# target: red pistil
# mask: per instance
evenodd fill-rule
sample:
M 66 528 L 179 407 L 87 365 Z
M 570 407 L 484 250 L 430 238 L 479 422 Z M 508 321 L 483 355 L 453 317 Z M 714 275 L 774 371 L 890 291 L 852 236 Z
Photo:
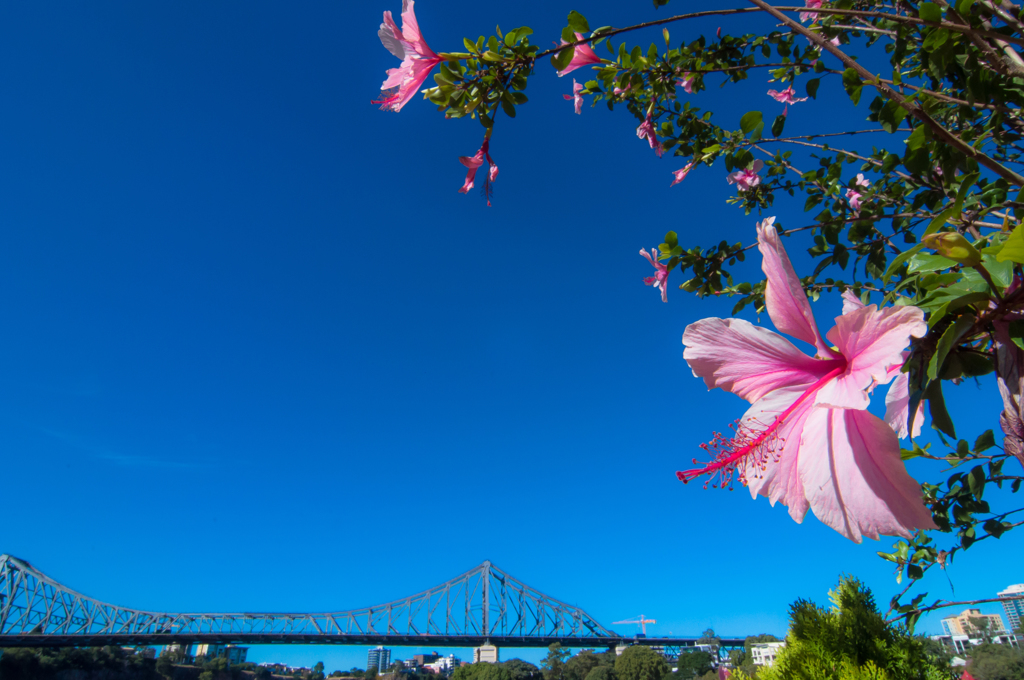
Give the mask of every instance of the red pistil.
M 733 435 L 729 437 L 717 432 L 709 443 L 699 446 L 713 455 L 713 461 L 704 468 L 677 472 L 677 478 L 685 483 L 705 474 L 711 475 L 705 486 L 731 488 L 732 479 L 741 462 L 751 456 L 756 467 L 763 470 L 769 462 L 778 461 L 778 452 L 785 446 L 785 440 L 778 435 L 778 430 L 790 415 L 810 396 L 817 392 L 824 384 L 846 371 L 846 359 L 840 359 L 832 363 L 840 364 L 809 387 L 768 426 L 752 417 L 743 422 L 737 421 L 732 425 Z M 721 481 L 714 482 L 716 475 L 721 475 Z M 741 472 L 740 482 L 747 484 Z M 694 458 L 693 464 L 700 464 Z

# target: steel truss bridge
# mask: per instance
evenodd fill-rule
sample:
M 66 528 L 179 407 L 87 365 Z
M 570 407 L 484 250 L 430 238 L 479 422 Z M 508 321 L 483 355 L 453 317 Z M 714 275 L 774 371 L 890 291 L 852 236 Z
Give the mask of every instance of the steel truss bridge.
M 326 613 L 168 613 L 137 610 L 104 603 L 69 589 L 18 558 L 0 554 L 0 647 L 38 647 L 215 643 L 259 644 L 278 643 L 380 645 L 431 647 L 472 647 L 490 643 L 499 647 L 544 647 L 557 642 L 566 647 L 608 647 L 636 643 L 659 647 L 670 657 L 698 644 L 696 639 L 627 637 L 606 628 L 581 609 L 548 596 L 519 581 L 487 561 L 460 576 L 415 595 L 373 607 Z M 743 639 L 721 639 L 723 648 L 743 647 Z

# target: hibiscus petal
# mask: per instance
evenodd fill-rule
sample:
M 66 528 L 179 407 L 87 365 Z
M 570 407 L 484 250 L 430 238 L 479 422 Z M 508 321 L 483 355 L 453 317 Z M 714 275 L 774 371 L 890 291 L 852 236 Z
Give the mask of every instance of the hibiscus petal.
M 817 360 L 802 353 L 783 336 L 740 319 L 707 318 L 689 325 L 683 333 L 684 355 L 695 376 L 703 378 L 709 389 L 719 387 L 753 403 L 775 389 L 812 384 L 835 367 L 834 363 Z
M 899 373 L 888 390 L 885 400 L 886 408 L 885 420 L 901 439 L 908 436 L 909 400 L 909 375 L 905 373 Z M 913 431 L 913 437 L 919 437 L 924 417 L 924 401 L 922 400 L 918 405 L 914 420 Z
M 811 409 L 802 429 L 801 451 L 814 453 L 800 456 L 798 470 L 812 511 L 818 519 L 854 542 L 861 543 L 863 535 L 876 540 L 880 534 L 910 538 L 912 530 L 936 528 L 922 498 L 921 486 L 909 476 L 900 458 L 898 440 L 892 428 L 875 416 L 865 411 L 819 407 Z
M 922 310 L 914 306 L 888 307 L 880 310 L 871 305 L 836 318 L 836 326 L 826 335 L 848 361 L 847 371 L 819 391 L 816 400 L 817 404 L 843 408 L 866 409 L 870 400 L 866 390 L 876 384 L 886 384 L 896 375 L 889 372 L 891 365 L 903 363 L 902 351 L 908 346 L 911 337 L 922 337 L 927 331 Z
M 759 495 L 766 496 L 773 507 L 778 501 L 788 507 L 790 516 L 798 523 L 802 521 L 809 507 L 798 471 L 798 464 L 801 447 L 801 431 L 808 416 L 813 408 L 809 399 L 789 413 L 785 422 L 779 425 L 774 440 L 773 451 L 770 459 L 759 461 L 749 458 L 741 472 L 753 498 Z M 771 425 L 803 392 L 802 387 L 775 390 L 759 400 L 744 414 L 743 423 L 760 423 L 762 427 Z
M 848 289 L 842 293 L 843 304 L 842 313 L 847 314 L 858 309 L 865 307 L 865 304 L 849 289 Z
M 383 22 L 380 27 L 378 34 L 384 47 L 392 54 L 400 60 L 404 60 L 405 56 L 405 51 L 402 41 L 402 35 L 394 21 L 390 11 L 383 12 Z
M 762 269 L 767 279 L 765 294 L 766 305 L 770 317 L 777 328 L 782 332 L 814 345 L 817 349 L 820 357 L 831 356 L 828 346 L 824 344 L 817 327 L 805 293 L 773 224 L 775 218 L 768 218 L 757 225 L 758 239 L 758 247 L 763 257 Z

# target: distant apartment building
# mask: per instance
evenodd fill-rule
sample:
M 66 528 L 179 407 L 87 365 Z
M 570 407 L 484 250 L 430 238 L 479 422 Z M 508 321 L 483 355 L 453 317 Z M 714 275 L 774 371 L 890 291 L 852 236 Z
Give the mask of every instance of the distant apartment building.
M 997 593 L 999 597 L 1014 597 L 1014 600 L 1002 602 L 1003 607 L 1010 625 L 1011 631 L 1017 631 L 1021 626 L 1024 621 L 1024 584 L 1010 585 L 1006 590 Z
M 485 662 L 494 664 L 499 663 L 499 651 L 497 647 L 493 645 L 484 645 L 473 649 L 473 663 Z
M 285 664 L 279 663 L 275 663 L 266 662 L 258 664 L 261 667 L 266 668 L 273 674 L 284 674 L 289 672 L 289 667 Z
M 450 654 L 448 657 L 439 657 L 435 662 L 423 665 L 424 669 L 432 673 L 446 676 L 451 674 L 457 668 L 461 666 L 461 659 Z
M 945 634 L 951 636 L 965 636 L 969 638 L 977 637 L 983 628 L 988 635 L 1001 635 L 1007 632 L 1003 624 L 1001 614 L 983 614 L 977 609 L 966 609 L 959 616 L 942 619 L 942 625 Z M 987 621 L 987 630 L 985 626 L 984 621 Z
M 376 669 L 380 672 L 386 671 L 390 666 L 390 662 L 391 650 L 378 645 L 375 649 L 368 650 L 367 663 L 366 670 Z
M 161 652 L 161 655 L 171 655 L 179 657 L 192 657 L 192 644 L 172 644 L 164 646 Z
M 402 661 L 404 666 L 409 669 L 418 669 L 422 668 L 426 665 L 435 662 L 440 657 L 436 652 L 432 654 L 421 654 L 415 655 L 410 659 Z
M 210 658 L 222 657 L 227 659 L 229 663 L 236 664 L 245 662 L 247 655 L 248 648 L 233 645 L 213 644 L 198 644 L 195 650 L 195 656 L 204 656 Z
M 781 642 L 771 642 L 755 643 L 751 644 L 751 656 L 753 664 L 757 666 L 769 666 L 773 665 L 780 650 L 787 644 L 783 641 Z

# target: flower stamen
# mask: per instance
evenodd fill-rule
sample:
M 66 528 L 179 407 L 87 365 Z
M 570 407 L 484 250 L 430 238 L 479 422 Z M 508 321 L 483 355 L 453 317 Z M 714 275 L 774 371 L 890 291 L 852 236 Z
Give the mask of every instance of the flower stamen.
M 810 386 L 770 424 L 761 423 L 755 416 L 742 421 L 737 421 L 729 427 L 734 431 L 730 438 L 717 431 L 710 442 L 699 446 L 713 455 L 713 460 L 703 468 L 677 472 L 677 478 L 685 483 L 705 474 L 711 475 L 704 488 L 732 488 L 733 477 L 741 464 L 753 457 L 744 467 L 762 472 L 769 462 L 777 462 L 779 453 L 785 446 L 786 440 L 778 435 L 778 431 L 781 426 L 797 408 L 801 404 L 829 381 L 846 371 L 846 360 L 839 359 L 833 362 L 839 365 Z M 739 473 L 739 481 L 746 486 L 745 471 Z M 693 464 L 700 464 L 694 458 Z

